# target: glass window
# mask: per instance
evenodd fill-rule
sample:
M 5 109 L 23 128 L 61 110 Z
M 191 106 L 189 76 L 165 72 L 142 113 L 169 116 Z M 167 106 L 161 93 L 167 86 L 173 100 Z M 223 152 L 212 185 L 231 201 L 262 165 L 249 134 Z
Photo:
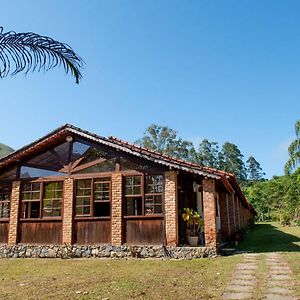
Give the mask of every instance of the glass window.
M 40 216 L 40 197 L 41 183 L 35 183 L 29 182 L 23 184 L 21 195 L 22 207 L 22 218 L 39 218 Z
M 150 176 L 145 176 L 145 213 L 146 215 L 153 214 L 161 214 L 162 212 L 162 204 L 163 182 L 163 176 L 161 175 L 148 175 Z
M 147 175 L 145 176 L 127 176 L 125 179 L 125 215 L 130 216 L 141 215 L 146 214 L 144 215 L 161 214 L 162 212 L 163 184 L 163 175 Z
M 0 219 L 2 219 L 9 218 L 10 208 L 10 204 L 11 188 L 11 184 L 6 184 L 4 185 L 0 185 Z
M 90 179 L 86 179 L 88 180 L 77 180 L 76 183 L 76 215 L 79 216 L 90 216 L 90 209 L 91 193 L 92 189 L 91 186 L 92 180 Z
M 43 210 L 43 217 L 57 217 L 61 216 L 61 211 L 63 192 L 63 182 L 59 181 L 57 182 L 53 182 L 47 183 L 44 185 L 44 189 Z
M 24 218 L 60 217 L 61 213 L 63 193 L 63 181 L 57 181 L 55 182 L 48 182 L 44 183 L 36 182 L 31 182 L 23 183 L 21 193 L 21 217 Z
M 101 217 L 106 216 L 110 216 L 110 203 L 111 185 L 110 178 L 100 178 L 95 179 L 85 179 L 76 181 L 76 216 Z

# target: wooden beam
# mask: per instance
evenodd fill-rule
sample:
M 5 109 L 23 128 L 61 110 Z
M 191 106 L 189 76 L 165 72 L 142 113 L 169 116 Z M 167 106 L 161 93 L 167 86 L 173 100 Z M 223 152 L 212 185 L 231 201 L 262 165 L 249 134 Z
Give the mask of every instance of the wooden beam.
M 91 162 L 86 163 L 77 167 L 73 169 L 72 168 L 72 173 L 75 172 L 77 172 L 93 166 L 105 161 L 107 159 L 102 158 L 98 158 L 100 159 L 97 159 Z

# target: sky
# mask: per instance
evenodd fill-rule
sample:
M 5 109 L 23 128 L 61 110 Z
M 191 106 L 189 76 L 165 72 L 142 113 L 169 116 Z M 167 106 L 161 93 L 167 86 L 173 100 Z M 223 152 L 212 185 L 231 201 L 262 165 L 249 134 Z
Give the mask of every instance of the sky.
M 0 142 L 17 149 L 37 139 L 65 123 L 69 123 L 103 136 L 112 135 L 131 142 L 141 137 L 147 126 L 153 123 L 168 126 L 178 131 L 178 135 L 197 144 L 204 138 L 221 143 L 228 141 L 236 144 L 247 159 L 251 154 L 259 161 L 268 178 L 283 174 L 284 164 L 288 158 L 287 147 L 295 137 L 294 124 L 299 117 L 300 105 L 300 1 L 296 0 L 191 0 L 187 1 L 167 0 L 115 0 L 64 1 L 13 0 L 1 2 L 0 19 L 4 31 L 35 32 L 69 44 L 85 61 L 82 82 L 76 86 L 74 78 L 65 74 L 62 68 L 46 72 L 24 74 L 0 80 L 0 97 L 1 117 Z

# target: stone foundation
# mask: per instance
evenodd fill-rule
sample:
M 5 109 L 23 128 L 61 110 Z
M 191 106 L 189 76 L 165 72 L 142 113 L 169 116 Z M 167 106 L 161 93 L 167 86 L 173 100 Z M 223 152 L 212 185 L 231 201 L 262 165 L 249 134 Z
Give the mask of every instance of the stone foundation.
M 120 246 L 104 245 L 85 246 L 87 245 L 57 246 L 31 245 L 23 245 L 19 244 L 14 246 L 4 245 L 0 246 L 0 258 L 156 258 L 161 259 L 165 258 L 180 259 L 188 259 L 208 257 L 212 257 L 216 256 L 216 249 L 211 247 L 175 247 L 169 246 L 165 247 L 161 246 L 128 246 L 124 245 Z

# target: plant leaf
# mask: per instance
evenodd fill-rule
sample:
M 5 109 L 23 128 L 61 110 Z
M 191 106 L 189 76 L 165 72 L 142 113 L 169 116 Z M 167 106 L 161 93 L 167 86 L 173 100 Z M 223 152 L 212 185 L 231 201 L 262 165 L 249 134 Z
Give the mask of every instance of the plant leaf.
M 63 65 L 64 69 L 67 74 L 70 72 L 73 77 L 74 75 L 77 85 L 82 77 L 80 69 L 83 67 L 83 61 L 72 49 L 69 45 L 56 41 L 49 37 L 39 35 L 31 32 L 23 33 L 18 33 L 11 31 L 4 33 L 2 27 L 0 27 L 0 78 L 4 78 L 10 74 L 14 75 L 21 72 L 27 74 L 30 70 L 35 71 L 35 70 L 40 71 L 42 70 L 47 71 L 54 68 Z

